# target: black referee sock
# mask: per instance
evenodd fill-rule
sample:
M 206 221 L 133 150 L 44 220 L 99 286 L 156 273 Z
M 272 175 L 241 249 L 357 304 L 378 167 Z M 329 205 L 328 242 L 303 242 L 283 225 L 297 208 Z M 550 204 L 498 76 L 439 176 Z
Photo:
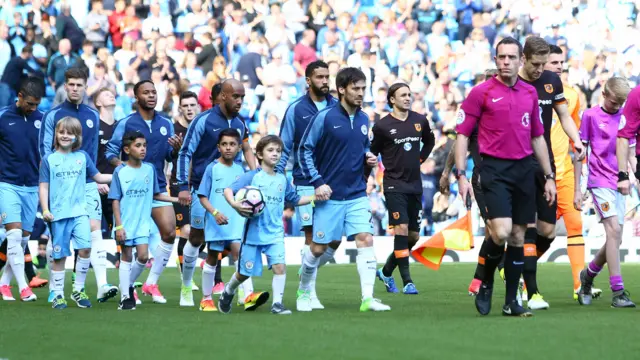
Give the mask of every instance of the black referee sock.
M 222 279 L 221 265 L 221 261 L 220 258 L 217 262 L 216 266 L 216 270 L 214 278 L 214 285 L 223 282 Z M 246 295 L 248 295 L 247 293 Z
M 483 242 L 479 251 L 478 263 L 477 264 L 474 276 L 474 279 L 483 280 L 485 273 L 485 267 L 487 251 L 487 242 L 492 242 L 490 238 L 489 234 L 486 234 Z
M 538 234 L 536 234 L 537 236 L 536 243 L 537 253 L 537 257 L 540 258 L 550 247 L 555 238 L 548 238 Z
M 506 286 L 505 303 L 508 304 L 516 300 L 519 283 L 520 278 L 522 274 L 524 265 L 524 247 L 518 247 L 508 246 L 506 251 L 505 260 L 505 278 Z
M 179 261 L 180 267 L 181 272 L 182 272 L 183 266 L 183 254 L 184 248 L 188 240 L 189 239 L 187 239 L 183 237 L 179 237 L 179 240 L 177 248 L 177 253 Z
M 537 248 L 536 237 L 538 237 L 536 228 L 527 228 L 525 233 L 524 256 L 523 278 L 527 289 L 528 296 L 530 297 L 538 292 L 537 281 L 537 262 L 538 258 L 537 253 Z
M 404 235 L 395 235 L 394 240 L 394 256 L 399 269 L 400 274 L 403 281 L 403 285 L 405 286 L 409 283 L 413 282 L 410 275 L 409 264 L 408 236 Z
M 33 279 L 36 275 L 34 268 L 30 251 L 28 246 L 27 246 L 24 251 L 25 257 L 25 261 L 24 265 L 25 273 L 29 282 Z
M 505 252 L 504 245 L 497 245 L 490 237 L 485 241 L 486 247 L 485 272 L 483 282 L 491 286 L 493 285 L 494 279 L 495 271 L 499 263 L 503 260 L 503 256 Z

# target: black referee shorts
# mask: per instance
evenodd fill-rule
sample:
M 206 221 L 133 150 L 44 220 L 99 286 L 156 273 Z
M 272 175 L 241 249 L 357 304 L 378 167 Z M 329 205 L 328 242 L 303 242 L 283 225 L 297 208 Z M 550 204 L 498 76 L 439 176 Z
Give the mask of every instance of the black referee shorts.
M 533 160 L 531 156 L 518 160 L 507 160 L 484 156 L 480 172 L 480 183 L 486 204 L 487 219 L 506 218 L 512 218 L 513 224 L 524 225 L 534 222 L 536 209 L 535 194 L 535 188 Z
M 537 220 L 540 220 L 552 224 L 556 224 L 557 220 L 557 200 L 550 206 L 544 196 L 544 188 L 546 181 L 544 178 L 544 173 L 541 167 L 534 160 L 535 166 L 535 175 L 536 197 Z
M 476 202 L 481 215 L 484 221 L 488 220 L 487 206 L 486 203 L 484 193 L 480 184 L 480 166 L 474 166 L 471 182 Z
M 184 206 L 179 203 L 173 203 L 174 211 L 176 215 L 176 227 L 179 228 L 190 224 L 190 206 Z M 178 197 L 179 191 L 179 186 L 176 184 L 171 184 L 169 190 L 170 196 L 174 197 Z
M 422 198 L 420 194 L 409 194 L 394 192 L 387 192 L 384 194 L 389 215 L 389 225 L 394 226 L 405 224 L 408 224 L 408 230 L 416 232 L 420 231 L 420 225 L 422 214 Z

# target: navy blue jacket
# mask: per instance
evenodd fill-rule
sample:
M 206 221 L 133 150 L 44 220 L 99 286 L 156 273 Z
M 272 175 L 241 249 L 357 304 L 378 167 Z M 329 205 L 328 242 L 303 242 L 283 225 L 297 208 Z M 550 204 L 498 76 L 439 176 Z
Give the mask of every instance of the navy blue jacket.
M 21 186 L 35 187 L 39 185 L 39 173 L 40 155 L 38 149 L 38 137 L 40 129 L 42 123 L 43 113 L 38 110 L 36 110 L 26 118 L 16 104 L 13 104 L 0 109 L 0 182 Z
M 366 181 L 364 169 L 366 154 L 370 148 L 368 116 L 360 109 L 356 110 L 352 122 L 348 113 L 341 105 L 337 104 L 318 112 L 312 119 L 303 136 L 300 154 L 302 175 L 310 179 L 310 183 L 316 188 L 324 184 L 330 185 L 332 192 L 331 200 L 349 200 L 366 196 Z
M 303 135 L 312 117 L 318 113 L 318 108 L 308 93 L 307 93 L 290 104 L 286 111 L 281 125 L 280 136 L 284 145 L 281 159 L 276 168 L 277 172 L 284 173 L 284 171 L 290 156 L 293 156 L 293 179 L 295 185 L 307 186 L 310 185 L 308 178 L 304 177 L 300 165 L 300 160 L 297 156 L 300 148 Z M 327 103 L 327 107 L 335 105 L 338 100 L 328 94 L 326 98 Z
M 46 112 L 43 117 L 43 123 L 39 133 L 40 145 L 40 155 L 42 159 L 53 152 L 53 147 L 56 123 L 63 118 L 69 116 L 78 119 L 82 126 L 82 145 L 80 149 L 86 152 L 95 165 L 97 158 L 99 142 L 99 137 L 100 117 L 98 111 L 84 104 L 76 104 L 69 102 L 67 98 L 64 102 Z M 87 182 L 94 182 L 93 178 L 87 177 Z
M 111 139 L 107 145 L 106 156 L 108 162 L 114 158 L 121 157 L 122 161 L 126 161 L 127 157 L 122 151 L 122 145 L 123 137 L 127 132 L 134 131 L 140 132 L 145 136 L 147 143 L 147 151 L 144 161 L 154 165 L 159 186 L 164 191 L 167 184 L 166 177 L 164 171 L 165 161 L 172 162 L 173 158 L 172 156 L 173 148 L 167 141 L 174 135 L 174 126 L 171 120 L 155 112 L 154 117 L 151 122 L 151 130 L 138 111 L 118 121 Z
M 199 115 L 192 121 L 187 130 L 182 146 L 178 155 L 177 168 L 176 174 L 180 189 L 180 191 L 189 190 L 189 182 L 194 189 L 198 189 L 206 168 L 209 164 L 220 156 L 217 146 L 220 131 L 227 128 L 234 128 L 238 131 L 243 142 L 248 140 L 248 131 L 243 121 L 238 117 L 228 120 L 217 105 L 211 109 L 204 112 Z M 239 153 L 236 161 L 242 161 L 242 157 Z

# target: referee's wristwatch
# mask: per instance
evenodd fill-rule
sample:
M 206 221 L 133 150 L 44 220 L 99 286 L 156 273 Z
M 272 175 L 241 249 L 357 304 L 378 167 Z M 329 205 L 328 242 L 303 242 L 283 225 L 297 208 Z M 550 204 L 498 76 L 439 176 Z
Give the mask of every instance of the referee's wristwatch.
M 618 182 L 629 180 L 629 173 L 627 172 L 622 171 L 618 172 Z
M 555 181 L 556 178 L 555 173 L 551 172 L 553 173 L 551 173 L 544 175 L 544 179 L 547 180 L 551 180 Z
M 465 176 L 466 178 L 466 170 L 456 170 L 455 175 L 455 177 L 458 181 L 461 176 Z

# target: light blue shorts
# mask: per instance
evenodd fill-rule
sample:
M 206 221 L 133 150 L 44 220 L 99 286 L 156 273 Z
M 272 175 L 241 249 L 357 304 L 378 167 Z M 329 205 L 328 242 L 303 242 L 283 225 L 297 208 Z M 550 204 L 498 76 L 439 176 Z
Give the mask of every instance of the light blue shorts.
M 129 239 L 125 240 L 124 245 L 124 246 L 129 247 L 133 247 L 139 245 L 148 245 L 149 243 L 149 237 L 136 237 L 138 238 Z
M 314 212 L 313 241 L 318 244 L 327 244 L 335 240 L 341 239 L 345 234 L 348 238 L 360 233 L 366 233 L 373 234 L 373 227 L 371 222 L 372 214 L 367 196 L 350 200 L 332 200 L 317 203 Z
M 38 187 L 26 187 L 18 186 L 6 183 L 0 183 L 0 215 L 2 219 L 2 224 L 5 225 L 11 223 L 21 223 L 22 230 L 31 232 L 35 221 L 39 198 Z
M 266 256 L 269 269 L 274 265 L 285 263 L 285 251 L 284 242 L 278 242 L 278 243 L 266 245 L 258 245 L 242 244 L 239 255 L 238 263 L 239 265 L 239 271 L 241 275 L 252 277 L 262 275 L 262 253 Z
M 201 204 L 198 196 L 194 188 L 191 193 L 192 199 L 190 208 L 190 212 L 191 222 L 190 221 L 191 228 L 199 229 L 200 230 L 204 230 L 205 226 L 204 221 L 206 211 Z
M 53 249 L 53 259 L 61 259 L 72 255 L 70 247 L 72 243 L 74 250 L 91 249 L 91 235 L 89 217 L 85 215 L 77 217 L 58 220 L 51 223 L 51 238 Z
M 159 201 L 154 199 L 152 204 L 152 208 L 166 207 L 169 206 L 173 207 L 173 203 L 169 202 Z M 162 192 L 162 194 L 167 196 L 170 194 L 167 192 Z
M 242 241 L 239 239 L 235 240 L 231 240 L 215 241 L 208 241 L 206 242 L 208 246 L 208 250 L 214 251 L 221 252 L 225 250 L 225 248 L 230 248 L 231 243 L 239 243 Z
M 88 214 L 90 220 L 102 220 L 102 213 L 101 198 L 98 189 L 97 183 L 93 182 L 90 182 L 85 184 L 85 202 L 86 200 L 85 208 Z
M 301 227 L 308 227 L 313 225 L 313 218 L 314 208 L 310 203 L 306 205 L 296 207 L 296 215 L 299 221 Z M 296 186 L 296 191 L 299 196 L 311 196 L 315 194 L 315 188 L 312 186 Z

